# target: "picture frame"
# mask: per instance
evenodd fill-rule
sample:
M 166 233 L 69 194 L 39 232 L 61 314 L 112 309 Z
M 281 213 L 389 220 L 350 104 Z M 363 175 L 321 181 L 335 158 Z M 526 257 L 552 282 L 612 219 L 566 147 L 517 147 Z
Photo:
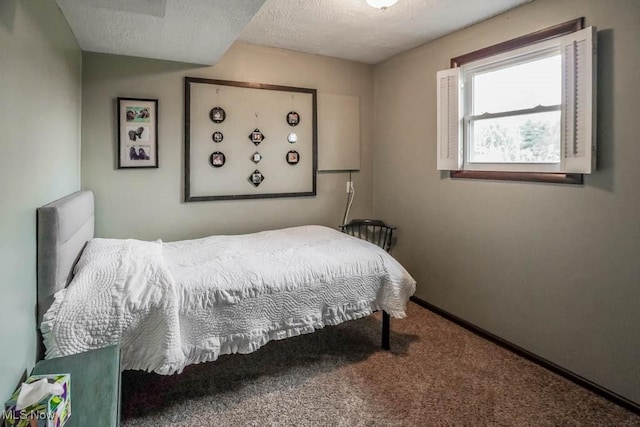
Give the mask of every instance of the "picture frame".
M 219 143 L 223 141 L 224 137 L 223 133 L 219 131 L 217 131 L 212 134 L 212 139 L 215 143 Z
M 260 171 L 256 169 L 249 177 L 248 179 L 250 183 L 254 185 L 254 187 L 257 187 L 264 181 L 265 177 Z
M 287 152 L 286 159 L 287 163 L 291 165 L 293 165 L 298 164 L 300 160 L 300 156 L 298 152 L 294 150 L 290 150 L 292 151 Z
M 300 122 L 300 115 L 295 111 L 289 111 L 291 112 L 287 113 L 286 119 L 287 123 L 291 126 L 297 126 Z
M 257 146 L 266 138 L 262 132 L 257 128 L 249 135 L 249 139 Z
M 226 111 L 221 107 L 215 107 L 210 111 L 210 117 L 211 121 L 217 124 L 224 122 L 226 118 Z
M 117 97 L 117 104 L 118 145 L 117 162 L 117 169 L 142 168 L 158 168 L 158 99 L 151 99 Z
M 211 155 L 209 159 L 211 165 L 215 168 L 221 167 L 225 164 L 226 160 L 226 156 L 222 152 L 218 151 L 214 151 Z
M 184 77 L 184 172 L 182 197 L 184 202 L 198 202 L 316 196 L 317 180 L 317 89 L 275 85 L 263 83 L 208 79 L 199 77 Z M 296 134 L 295 146 L 298 155 L 296 166 L 290 166 L 286 160 L 286 152 L 293 148 L 287 137 L 292 132 Z M 215 166 L 210 158 L 214 147 L 219 147 L 225 153 L 226 161 L 223 167 Z M 218 124 L 210 118 L 215 107 L 225 108 L 224 123 Z M 224 132 L 224 141 L 218 146 L 211 140 L 214 131 Z M 290 122 L 297 123 L 294 130 L 287 120 L 288 112 L 294 113 Z M 293 155 L 291 161 L 296 162 Z

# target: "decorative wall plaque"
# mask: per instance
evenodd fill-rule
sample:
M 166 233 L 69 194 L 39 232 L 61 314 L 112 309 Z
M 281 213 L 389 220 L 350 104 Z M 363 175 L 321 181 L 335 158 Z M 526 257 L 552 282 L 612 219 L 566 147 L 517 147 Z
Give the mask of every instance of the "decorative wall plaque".
M 292 143 L 296 143 L 298 138 L 297 139 L 297 134 L 292 132 L 293 133 L 289 133 L 287 137 L 288 142 L 294 144 Z
M 257 164 L 258 163 L 262 160 L 262 156 L 259 152 L 255 152 L 252 156 L 251 159 L 253 162 Z

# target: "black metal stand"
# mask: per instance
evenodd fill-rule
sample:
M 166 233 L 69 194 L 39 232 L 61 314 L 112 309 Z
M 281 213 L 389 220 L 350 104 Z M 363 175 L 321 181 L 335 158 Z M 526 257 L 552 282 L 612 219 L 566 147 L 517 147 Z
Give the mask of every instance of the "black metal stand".
M 382 348 L 385 350 L 390 350 L 390 318 L 389 314 L 384 311 L 382 313 Z

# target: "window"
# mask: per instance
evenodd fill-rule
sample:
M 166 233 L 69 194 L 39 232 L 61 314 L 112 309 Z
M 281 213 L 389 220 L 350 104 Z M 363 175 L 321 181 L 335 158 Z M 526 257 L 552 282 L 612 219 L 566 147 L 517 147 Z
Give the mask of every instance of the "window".
M 540 32 L 548 35 L 544 40 L 518 47 L 512 47 L 523 43 L 505 42 L 510 49 L 487 48 L 492 54 L 483 54 L 485 50 L 463 56 L 461 66 L 438 72 L 438 169 L 456 171 L 507 172 L 511 180 L 516 173 L 535 173 L 534 180 L 544 174 L 591 173 L 595 168 L 595 28 L 589 28 L 549 39 L 547 30 Z M 496 178 L 495 174 L 481 177 Z M 557 182 L 556 176 L 550 180 Z

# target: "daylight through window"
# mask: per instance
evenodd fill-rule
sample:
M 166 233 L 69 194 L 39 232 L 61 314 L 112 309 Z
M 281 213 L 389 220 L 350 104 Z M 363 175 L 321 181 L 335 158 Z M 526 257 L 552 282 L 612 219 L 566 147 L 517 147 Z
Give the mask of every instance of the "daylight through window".
M 468 117 L 469 143 L 469 163 L 560 163 L 561 105 L 561 59 L 559 51 L 555 51 L 541 58 L 535 58 L 522 63 L 504 65 L 500 64 L 487 70 L 468 70 L 465 74 L 465 90 L 473 101 L 464 117 Z
M 470 61 L 457 68 L 438 72 L 438 169 L 451 170 L 562 173 L 591 173 L 595 159 L 595 28 L 589 28 L 569 34 Z

